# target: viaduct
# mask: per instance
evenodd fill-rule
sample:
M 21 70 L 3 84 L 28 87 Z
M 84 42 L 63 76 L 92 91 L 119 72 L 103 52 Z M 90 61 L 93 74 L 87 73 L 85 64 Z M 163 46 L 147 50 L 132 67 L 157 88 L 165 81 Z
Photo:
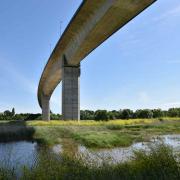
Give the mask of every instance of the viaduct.
M 79 92 L 80 84 L 80 62 L 90 53 L 108 38 L 149 6 L 157 0 L 83 0 L 80 6 L 72 18 L 51 54 L 41 76 L 38 89 L 38 98 L 39 104 L 42 109 L 42 116 L 43 120 L 50 120 L 50 99 L 53 92 L 57 85 L 62 81 L 62 116 L 63 120 L 80 120 L 80 90 Z

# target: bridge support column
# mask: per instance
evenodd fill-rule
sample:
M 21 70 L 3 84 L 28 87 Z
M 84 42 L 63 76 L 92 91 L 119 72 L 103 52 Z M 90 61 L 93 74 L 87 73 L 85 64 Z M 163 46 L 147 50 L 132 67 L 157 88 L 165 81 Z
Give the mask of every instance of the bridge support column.
M 80 65 L 76 66 L 69 66 L 65 64 L 64 65 L 62 75 L 62 116 L 63 120 L 80 120 L 80 92 L 79 88 L 80 82 Z
M 50 102 L 49 104 L 50 100 L 49 96 L 44 96 L 43 94 L 42 99 L 42 120 L 44 120 L 49 121 L 50 119 Z

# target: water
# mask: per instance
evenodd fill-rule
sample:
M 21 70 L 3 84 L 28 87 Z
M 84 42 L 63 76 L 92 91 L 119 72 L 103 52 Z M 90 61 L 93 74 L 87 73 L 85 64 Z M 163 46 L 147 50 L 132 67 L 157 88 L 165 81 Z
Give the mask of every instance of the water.
M 142 149 L 148 151 L 149 147 L 148 149 L 149 144 L 151 144 L 155 142 L 164 142 L 164 143 L 173 147 L 174 152 L 180 152 L 180 135 L 164 135 L 166 136 L 162 136 L 151 138 L 151 142 L 147 142 L 135 143 L 129 147 L 123 148 L 104 149 L 94 150 L 87 149 L 86 147 L 72 143 L 71 141 L 65 142 L 63 143 L 65 144 L 60 144 L 53 147 L 51 151 L 56 154 L 61 155 L 61 153 L 65 152 L 72 155 L 73 156 L 80 156 L 88 163 L 95 162 L 100 164 L 102 160 L 102 158 L 107 160 L 108 162 L 112 163 L 123 162 L 129 160 L 132 155 L 134 150 L 138 150 Z M 18 172 L 20 168 L 25 165 L 26 166 L 31 168 L 32 167 L 37 163 L 38 163 L 38 156 L 40 152 L 39 149 L 42 149 L 36 144 L 38 143 L 34 142 L 20 141 L 21 142 L 1 143 L 0 144 L 0 162 L 1 166 L 10 167 L 15 167 Z
M 15 168 L 15 169 L 18 173 L 22 167 L 25 166 L 30 168 L 34 166 L 37 161 L 38 152 L 37 143 L 35 142 L 20 141 L 20 142 L 1 143 L 0 144 L 0 163 L 1 167 L 10 168 L 10 169 Z
M 143 142 L 135 143 L 128 147 L 123 148 L 121 147 L 110 149 L 104 149 L 94 150 L 88 149 L 84 146 L 79 145 L 74 145 L 75 150 L 73 150 L 73 145 L 71 148 L 71 153 L 75 156 L 81 156 L 86 162 L 87 160 L 90 161 L 86 163 L 89 163 L 94 162 L 100 164 L 101 164 L 102 160 L 103 159 L 107 160 L 108 163 L 115 163 L 127 161 L 133 156 L 133 152 L 137 150 L 143 150 L 147 151 L 149 150 L 149 146 L 156 143 L 160 143 L 163 142 L 163 143 L 172 147 L 174 152 L 180 152 L 180 135 L 163 135 L 165 136 L 161 136 L 153 137 L 150 142 Z M 63 145 L 57 145 L 53 147 L 53 151 L 56 153 L 63 153 L 64 149 L 63 150 Z

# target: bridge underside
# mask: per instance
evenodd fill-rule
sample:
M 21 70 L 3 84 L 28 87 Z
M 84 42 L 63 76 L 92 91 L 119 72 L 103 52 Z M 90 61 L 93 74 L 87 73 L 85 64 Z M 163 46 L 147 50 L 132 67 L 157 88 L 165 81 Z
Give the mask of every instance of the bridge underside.
M 49 105 L 49 101 L 52 94 L 57 85 L 62 81 L 62 111 L 63 119 L 79 119 L 80 108 L 79 101 L 79 88 L 80 66 L 80 62 L 91 52 L 113 34 L 155 1 L 155 0 L 96 0 L 85 0 L 81 5 L 75 14 L 61 37 L 53 51 L 47 63 L 43 72 L 39 83 L 38 92 L 38 98 L 39 104 L 42 109 L 43 117 L 44 120 L 49 120 L 50 118 L 49 113 L 50 109 Z

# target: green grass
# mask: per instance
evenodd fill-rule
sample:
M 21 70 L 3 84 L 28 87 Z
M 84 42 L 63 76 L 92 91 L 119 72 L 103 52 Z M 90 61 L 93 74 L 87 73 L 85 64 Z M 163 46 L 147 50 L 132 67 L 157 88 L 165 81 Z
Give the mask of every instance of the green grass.
M 81 122 L 73 121 L 52 121 L 48 122 L 40 121 L 33 121 L 23 122 L 15 123 L 17 122 L 0 123 L 0 141 L 9 140 L 16 140 L 31 139 L 36 140 L 40 143 L 50 146 L 62 142 L 64 138 L 69 139 L 75 142 L 86 146 L 90 148 L 110 148 L 119 146 L 120 147 L 128 146 L 135 142 L 144 141 L 148 141 L 153 135 L 176 134 L 180 134 L 180 121 L 176 118 L 160 121 L 157 119 L 149 119 L 121 120 L 117 120 L 105 122 L 89 121 L 79 121 Z
M 180 133 L 180 121 L 176 120 L 167 121 L 159 122 L 158 120 L 154 120 L 153 123 L 145 123 L 137 124 L 137 120 L 134 124 L 132 123 L 125 126 L 124 121 L 122 125 L 117 122 L 99 122 L 99 124 L 91 125 L 98 122 L 91 122 L 89 126 L 83 122 L 83 125 L 78 125 L 75 122 L 75 125 L 71 125 L 67 123 L 62 125 L 57 125 L 57 123 L 52 121 L 50 126 L 45 125 L 37 126 L 39 125 L 33 126 L 35 130 L 34 138 L 39 139 L 44 139 L 47 144 L 52 145 L 63 140 L 63 138 L 69 138 L 76 142 L 91 148 L 110 148 L 119 146 L 122 147 L 131 145 L 134 142 L 144 141 L 148 141 L 153 135 L 176 134 Z M 32 122 L 28 122 L 32 125 Z M 56 125 L 52 125 L 54 122 Z M 33 122 L 36 123 L 38 122 Z
M 39 157 L 38 164 L 31 169 L 24 167 L 22 173 L 21 180 L 76 180 L 180 180 L 180 170 L 179 155 L 174 155 L 171 149 L 164 145 L 160 144 L 152 147 L 149 153 L 143 151 L 135 152 L 135 153 L 131 160 L 124 163 L 120 163 L 113 165 L 108 163 L 107 159 L 102 159 L 103 166 L 99 166 L 95 163 L 90 164 L 84 163 L 81 158 L 76 159 L 68 156 L 64 155 L 60 158 L 54 155 L 47 152 L 43 152 Z M 5 169 L 0 167 L 0 179 L 9 180 L 13 179 L 17 179 L 13 169 Z
M 90 131 L 86 132 L 77 132 L 73 134 L 72 138 L 79 142 L 87 147 L 100 148 L 110 148 L 119 146 L 123 147 L 124 146 L 129 146 L 132 144 L 133 140 L 133 139 L 130 135 L 119 133 L 111 133 L 107 131 L 99 131 L 95 132 L 93 131 Z

